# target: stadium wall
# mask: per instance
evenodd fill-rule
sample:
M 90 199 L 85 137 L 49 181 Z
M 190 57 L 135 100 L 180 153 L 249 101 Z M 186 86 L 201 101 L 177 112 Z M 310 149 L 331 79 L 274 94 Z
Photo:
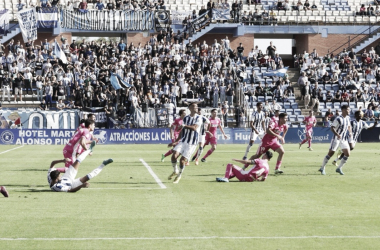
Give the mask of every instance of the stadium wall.
M 155 129 L 122 129 L 118 130 L 106 129 L 96 129 L 94 132 L 94 136 L 98 138 L 100 144 L 167 144 L 171 142 L 169 128 L 159 128 Z M 67 143 L 74 134 L 75 130 L 52 129 L 2 129 L 0 132 L 0 144 L 10 144 L 45 145 L 62 145 Z M 248 142 L 250 137 L 250 130 L 242 128 L 225 128 L 224 130 L 228 138 L 224 139 L 220 132 L 218 135 L 218 144 L 244 144 Z M 318 127 L 314 129 L 313 139 L 313 143 L 330 143 L 332 136 L 332 131 L 328 128 Z M 298 143 L 305 138 L 305 132 L 303 128 L 290 128 L 286 136 L 286 143 Z M 257 145 L 260 141 L 258 139 L 256 143 Z

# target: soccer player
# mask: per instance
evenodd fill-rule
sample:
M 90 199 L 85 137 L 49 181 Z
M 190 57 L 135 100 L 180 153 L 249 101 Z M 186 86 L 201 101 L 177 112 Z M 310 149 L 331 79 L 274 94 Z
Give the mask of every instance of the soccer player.
M 356 111 L 355 114 L 355 119 L 351 121 L 352 135 L 353 136 L 349 138 L 348 141 L 350 147 L 350 151 L 354 150 L 358 137 L 363 129 L 372 129 L 377 126 L 378 121 L 376 120 L 372 127 L 369 127 L 367 123 L 362 120 L 361 120 L 363 116 L 363 113 L 359 111 Z M 335 166 L 339 166 L 337 164 L 338 160 L 340 160 L 344 157 L 344 153 L 338 153 L 338 157 L 334 160 L 332 164 Z
M 255 155 L 254 155 L 249 159 L 251 160 L 259 158 L 270 149 L 278 153 L 278 156 L 275 170 L 275 174 L 281 174 L 284 172 L 279 168 L 281 168 L 282 160 L 285 151 L 282 145 L 278 141 L 279 139 L 282 144 L 286 143 L 284 138 L 285 138 L 288 128 L 287 123 L 286 125 L 287 119 L 287 113 L 280 113 L 278 123 L 272 119 L 270 124 L 266 131 L 266 133 L 261 142 Z M 247 163 L 245 167 L 248 167 Z M 281 133 L 283 134 L 281 137 Z
M 227 139 L 227 137 L 221 125 L 221 121 L 217 116 L 217 111 L 216 109 L 212 109 L 211 112 L 211 117 L 209 121 L 210 122 L 210 126 L 208 132 L 207 130 L 205 146 L 211 144 L 211 148 L 201 160 L 202 162 L 206 162 L 206 158 L 212 154 L 216 149 L 217 143 L 217 129 L 218 127 L 221 131 L 225 139 Z M 197 166 L 197 161 L 196 164 Z
M 257 110 L 252 113 L 252 121 L 250 122 L 251 132 L 250 137 L 250 141 L 246 149 L 245 156 L 244 154 L 243 160 L 246 160 L 251 147 L 257 138 L 258 136 L 261 140 L 264 137 L 265 133 L 264 126 L 265 128 L 265 113 L 261 110 L 263 109 L 263 105 L 260 101 L 256 104 Z
M 182 129 L 181 127 L 183 123 L 183 119 L 186 115 L 186 111 L 183 109 L 182 108 L 179 112 L 179 118 L 175 119 L 173 123 L 170 128 L 170 132 L 172 143 L 174 143 L 177 139 L 179 136 Z M 172 154 L 173 153 L 173 149 L 170 149 L 169 151 L 164 154 L 162 154 L 161 161 L 162 162 L 164 162 L 165 157 L 166 157 Z
M 177 144 L 173 150 L 173 152 L 171 160 L 173 168 L 173 173 L 167 178 L 170 180 L 175 176 L 176 176 L 173 183 L 178 183 L 181 178 L 183 172 L 185 167 L 186 162 L 189 161 L 191 156 L 194 152 L 197 146 L 199 140 L 199 136 L 202 123 L 202 117 L 197 114 L 198 107 L 198 103 L 191 103 L 189 106 L 190 111 L 190 115 L 187 115 L 183 120 L 181 137 L 177 138 L 177 142 L 168 145 L 173 145 Z M 177 164 L 177 159 L 181 155 L 180 164 L 180 168 L 178 171 Z
M 265 181 L 269 173 L 269 167 L 268 162 L 273 156 L 272 152 L 267 151 L 262 158 L 263 159 L 258 158 L 250 161 L 244 160 L 232 159 L 235 161 L 239 162 L 243 164 L 251 164 L 254 166 L 247 171 L 246 171 L 239 167 L 230 163 L 226 166 L 225 178 L 216 178 L 216 181 L 221 182 L 229 182 L 229 179 L 236 177 L 240 181 L 246 182 L 261 181 Z
M 88 149 L 87 144 L 93 143 L 89 140 L 91 139 L 91 134 L 90 132 L 94 131 L 95 125 L 95 121 L 91 120 L 86 120 L 85 123 L 85 128 L 79 128 L 75 133 L 71 140 L 66 144 L 63 150 L 63 155 L 65 159 L 70 159 L 65 163 L 65 167 L 68 167 L 74 163 L 78 154 L 82 153 L 82 150 L 87 151 Z
M 313 114 L 313 110 L 310 110 L 309 112 L 309 116 L 304 118 L 303 124 L 304 123 L 306 126 L 306 137 L 303 141 L 299 143 L 299 149 L 301 149 L 302 144 L 304 144 L 307 140 L 308 142 L 309 147 L 309 151 L 310 151 L 314 150 L 311 147 L 311 142 L 312 138 L 313 128 L 316 124 L 316 119 L 314 115 Z
M 88 174 L 80 178 L 76 178 L 76 177 L 80 163 L 79 156 L 75 163 L 68 168 L 61 178 L 61 173 L 57 170 L 51 171 L 49 175 L 51 179 L 50 187 L 52 191 L 61 192 L 78 192 L 81 188 L 85 188 L 89 187 L 88 181 L 98 175 L 103 169 L 107 165 L 113 162 L 113 159 L 104 160 L 102 164 Z
M 208 135 L 211 133 L 209 132 L 210 126 L 210 120 L 201 114 L 201 110 L 202 109 L 198 108 L 198 115 L 200 115 L 202 119 L 202 123 L 200 131 L 201 131 L 200 135 L 199 136 L 199 146 L 197 151 L 196 152 L 196 153 L 191 160 L 192 161 L 196 160 L 195 161 L 195 165 L 197 165 L 199 164 L 198 160 L 201 155 L 203 151 L 204 146 L 206 141 L 206 134 Z
M 328 153 L 323 160 L 322 165 L 318 171 L 320 171 L 322 175 L 325 175 L 325 167 L 329 160 L 334 154 L 338 147 L 340 147 L 344 154 L 344 155 L 336 171 L 338 174 L 345 175 L 342 171 L 342 167 L 344 166 L 347 161 L 350 154 L 350 148 L 347 139 L 346 133 L 348 132 L 350 138 L 352 135 L 352 130 L 349 115 L 350 109 L 347 105 L 343 105 L 341 108 L 342 115 L 340 115 L 332 122 L 331 129 L 334 135 L 331 141 L 330 147 Z
M 0 186 L 0 191 L 3 196 L 7 198 L 8 196 L 9 198 L 9 193 L 8 192 L 4 186 Z
M 273 121 L 278 122 L 279 120 L 280 110 L 278 109 L 277 108 L 274 112 L 274 114 L 271 118 Z

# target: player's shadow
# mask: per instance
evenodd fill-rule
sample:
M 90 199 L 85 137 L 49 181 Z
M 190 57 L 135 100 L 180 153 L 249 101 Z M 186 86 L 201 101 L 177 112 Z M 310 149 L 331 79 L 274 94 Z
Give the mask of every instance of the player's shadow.
M 21 193 L 26 193 L 35 192 L 39 193 L 43 192 L 47 192 L 51 193 L 53 191 L 50 189 L 36 189 L 30 188 L 32 189 L 19 190 L 15 190 L 12 192 Z
M 155 182 L 92 182 L 90 183 L 99 184 L 103 184 L 120 185 L 140 185 L 149 184 L 153 184 L 157 185 L 157 183 Z
M 46 172 L 46 169 L 18 169 L 14 170 L 9 170 L 12 171 L 41 171 Z
M 24 187 L 29 188 L 35 188 L 46 187 L 46 185 L 33 185 L 33 187 L 30 186 L 32 185 L 22 185 L 16 184 L 18 185 L 7 184 L 3 184 L 3 186 L 7 187 L 22 188 L 26 188 Z
M 191 176 L 206 176 L 204 177 L 211 176 L 217 176 L 221 174 L 216 173 L 218 174 L 211 174 L 197 175 L 188 175 Z

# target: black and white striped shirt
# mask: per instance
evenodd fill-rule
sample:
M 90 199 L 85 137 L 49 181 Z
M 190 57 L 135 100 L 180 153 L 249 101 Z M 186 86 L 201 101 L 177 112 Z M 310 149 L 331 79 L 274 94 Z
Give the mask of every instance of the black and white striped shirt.
M 264 129 L 262 125 L 262 122 L 265 121 L 265 113 L 262 111 L 259 112 L 255 111 L 254 111 L 251 116 L 253 124 L 253 127 L 260 132 L 260 131 L 264 131 Z
M 354 141 L 356 142 L 363 128 L 364 129 L 368 129 L 369 127 L 367 123 L 362 120 L 357 121 L 356 119 L 351 121 L 352 132 L 352 136 L 353 140 Z M 347 136 L 349 136 L 348 133 Z
M 182 137 L 181 141 L 182 143 L 186 143 L 191 145 L 195 145 L 198 144 L 201 127 L 203 123 L 202 122 L 202 116 L 196 114 L 192 117 L 189 115 L 186 116 L 183 120 L 183 125 L 192 126 L 192 125 L 196 125 L 198 126 L 196 130 L 195 131 L 190 129 L 184 128 L 182 132 Z
M 201 131 L 200 135 L 202 136 L 205 135 L 206 130 L 205 126 L 209 124 L 210 122 L 210 120 L 204 116 L 201 115 L 202 120 Z
M 334 127 L 337 134 L 341 136 L 341 140 L 347 140 L 347 137 L 345 136 L 348 131 L 348 127 L 352 126 L 351 125 L 349 116 L 344 117 L 340 115 L 334 120 L 331 126 Z M 334 139 L 336 139 L 337 138 L 335 134 L 334 135 Z

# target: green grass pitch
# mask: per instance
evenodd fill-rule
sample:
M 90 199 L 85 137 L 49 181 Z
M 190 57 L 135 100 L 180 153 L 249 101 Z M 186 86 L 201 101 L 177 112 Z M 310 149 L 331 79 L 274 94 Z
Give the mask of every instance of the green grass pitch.
M 0 185 L 6 185 L 10 194 L 9 198 L 0 197 L 0 249 L 156 249 L 380 249 L 380 168 L 380 143 L 369 144 L 359 143 L 344 168 L 345 176 L 338 175 L 330 161 L 326 168 L 327 175 L 322 177 L 317 170 L 328 150 L 329 144 L 314 144 L 312 153 L 304 146 L 300 151 L 297 144 L 285 144 L 286 153 L 283 163 L 284 174 L 275 176 L 273 172 L 277 153 L 270 163 L 271 173 L 264 183 L 241 183 L 233 180 L 229 183 L 217 183 L 214 178 L 224 176 L 225 166 L 234 158 L 241 158 L 247 145 L 219 145 L 216 151 L 209 157 L 207 162 L 196 166 L 192 163 L 186 168 L 179 184 L 174 184 L 166 179 L 172 171 L 170 157 L 160 162 L 161 154 L 168 150 L 166 145 L 97 145 L 92 156 L 87 158 L 80 167 L 78 177 L 86 174 L 107 158 L 113 158 L 115 162 L 106 167 L 97 177 L 90 181 L 90 187 L 74 194 L 50 192 L 46 179 L 47 170 L 52 160 L 62 158 L 62 146 L 0 146 L 1 165 L 0 170 Z M 144 160 L 166 187 L 162 189 L 140 160 Z M 251 153 L 256 151 L 258 145 L 253 145 Z

